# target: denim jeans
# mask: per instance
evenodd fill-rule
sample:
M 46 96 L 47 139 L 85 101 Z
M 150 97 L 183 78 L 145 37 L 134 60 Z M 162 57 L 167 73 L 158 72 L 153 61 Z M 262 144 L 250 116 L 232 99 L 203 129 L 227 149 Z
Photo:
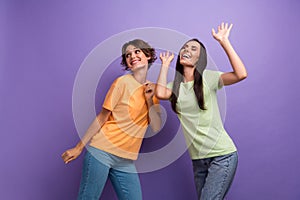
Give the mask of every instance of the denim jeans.
M 209 158 L 193 160 L 193 164 L 194 178 L 199 200 L 222 200 L 226 195 L 230 187 L 234 177 L 236 171 L 238 160 L 238 156 L 237 151 L 223 156 L 220 156 Z
M 88 147 L 84 159 L 82 174 L 79 192 L 78 196 L 78 200 L 99 200 L 100 197 L 106 182 L 109 177 L 118 197 L 118 199 L 123 200 L 142 200 L 142 195 L 141 188 L 139 178 L 132 160 L 121 158 L 100 150 L 93 147 Z

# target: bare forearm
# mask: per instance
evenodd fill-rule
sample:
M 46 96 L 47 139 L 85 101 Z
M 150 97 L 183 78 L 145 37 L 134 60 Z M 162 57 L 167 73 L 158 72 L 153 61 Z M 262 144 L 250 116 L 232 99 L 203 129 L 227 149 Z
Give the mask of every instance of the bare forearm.
M 167 76 L 168 70 L 168 66 L 166 66 L 162 65 L 161 68 L 159 76 L 157 82 L 157 84 L 162 86 L 166 87 L 167 83 Z
M 99 131 L 101 127 L 99 123 L 99 121 L 96 117 L 88 129 L 85 134 L 78 143 L 77 142 L 76 148 L 78 148 L 82 150 L 85 146 L 85 145 L 89 143 L 90 139 Z
M 95 134 L 99 132 L 100 129 L 107 120 L 108 118 L 111 113 L 112 112 L 103 108 L 99 114 L 94 120 L 89 127 L 85 134 L 81 139 L 76 146 L 77 148 L 82 149 L 83 149 L 86 144 L 88 144 L 91 139 Z
M 152 100 L 148 100 L 147 103 L 148 108 L 149 112 L 148 114 L 150 122 L 150 125 L 152 129 L 154 132 L 158 132 L 160 130 L 161 126 L 161 118 L 159 110 L 160 109 L 158 104 L 153 104 L 153 102 Z
M 103 108 L 99 115 L 93 121 L 83 137 L 77 144 L 75 147 L 67 150 L 62 154 L 62 158 L 66 164 L 74 160 L 80 155 L 82 151 L 85 146 L 90 140 L 99 130 L 106 121 L 111 113 L 112 112 Z
M 236 52 L 228 39 L 227 39 L 220 41 L 220 43 L 224 50 L 227 55 L 232 67 L 233 71 L 233 72 L 237 77 L 239 79 L 243 79 L 247 77 L 247 72 L 243 62 L 242 61 L 239 56 Z
M 155 93 L 158 98 L 163 99 L 168 99 L 170 96 L 169 92 L 168 94 L 167 81 L 167 76 L 168 70 L 168 66 L 166 66 L 162 65 L 159 76 L 157 82 L 156 89 L 156 93 Z

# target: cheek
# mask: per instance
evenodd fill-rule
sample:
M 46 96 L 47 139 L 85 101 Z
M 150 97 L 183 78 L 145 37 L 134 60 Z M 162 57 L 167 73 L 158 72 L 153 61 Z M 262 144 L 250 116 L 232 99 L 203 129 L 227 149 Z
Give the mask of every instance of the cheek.
M 194 58 L 192 61 L 193 64 L 195 65 L 198 60 L 198 58 Z
M 192 60 L 193 64 L 196 64 L 199 58 L 199 56 L 195 56 L 194 58 L 193 56 L 193 62 Z
M 142 63 L 148 63 L 149 58 L 145 56 L 143 56 L 141 60 L 144 62 Z
M 131 64 L 130 63 L 130 58 L 126 58 L 125 60 L 127 65 Z

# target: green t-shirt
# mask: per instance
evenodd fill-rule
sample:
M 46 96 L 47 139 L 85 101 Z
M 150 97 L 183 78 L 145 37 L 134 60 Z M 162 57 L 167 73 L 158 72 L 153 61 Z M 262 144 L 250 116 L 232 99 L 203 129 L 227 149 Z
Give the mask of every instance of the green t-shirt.
M 203 89 L 205 106 L 206 110 L 201 110 L 198 105 L 196 97 L 193 88 L 194 81 L 183 83 L 180 84 L 179 92 L 179 96 L 177 100 L 177 106 L 178 115 L 188 147 L 191 159 L 200 159 L 224 155 L 236 151 L 236 147 L 224 128 L 220 114 L 217 99 L 217 90 L 222 88 L 222 84 L 220 84 L 220 76 L 222 72 L 207 70 L 205 70 L 203 74 Z M 170 82 L 167 87 L 172 88 L 174 82 Z

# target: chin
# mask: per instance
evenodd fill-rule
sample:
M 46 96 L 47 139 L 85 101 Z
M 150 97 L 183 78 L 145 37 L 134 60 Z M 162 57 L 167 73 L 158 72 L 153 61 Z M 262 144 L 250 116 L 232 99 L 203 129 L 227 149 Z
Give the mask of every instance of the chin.
M 184 66 L 186 66 L 189 67 L 187 66 L 194 67 L 191 63 L 184 60 L 183 60 L 179 62 L 181 63 L 180 64 Z
M 139 66 L 135 66 L 131 68 L 131 71 L 135 71 L 143 68 L 147 65 L 137 65 Z

